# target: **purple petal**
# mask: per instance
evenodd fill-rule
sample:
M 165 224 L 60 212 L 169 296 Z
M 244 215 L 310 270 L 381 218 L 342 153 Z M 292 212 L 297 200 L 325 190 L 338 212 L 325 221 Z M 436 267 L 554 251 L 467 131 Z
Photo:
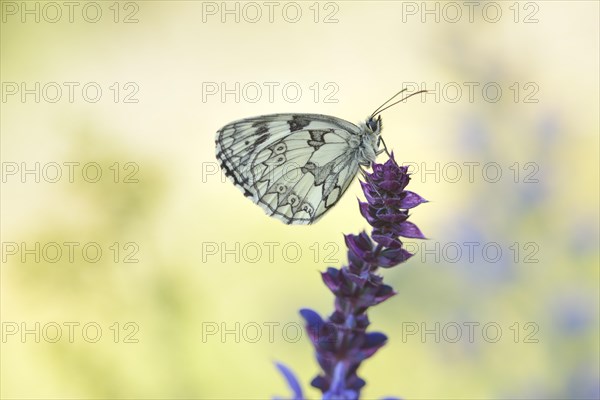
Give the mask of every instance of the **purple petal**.
M 402 246 L 402 242 L 398 239 L 391 233 L 385 234 L 379 233 L 375 233 L 375 231 L 372 235 L 373 240 L 378 243 L 385 247 L 394 248 L 399 248 Z
M 303 392 L 300 384 L 294 373 L 290 369 L 284 365 L 280 363 L 275 363 L 278 369 L 287 381 L 288 385 L 292 391 L 293 395 L 292 400 L 300 400 L 304 399 Z
M 390 210 L 382 210 L 382 212 L 377 214 L 377 218 L 388 223 L 399 223 L 406 220 L 408 217 L 407 213 L 388 211 Z
M 375 192 L 370 184 L 361 181 L 360 184 L 368 203 L 372 203 L 375 202 L 377 197 L 378 197 L 376 192 Z
M 335 294 L 339 290 L 341 282 L 340 281 L 340 277 L 339 270 L 335 268 L 329 267 L 325 273 L 324 271 L 321 275 L 323 281 L 328 288 Z
M 317 313 L 312 310 L 308 309 L 301 309 L 300 312 L 301 316 L 305 319 L 306 323 L 306 329 L 309 336 L 314 345 L 316 344 L 319 337 L 320 331 L 324 324 L 323 319 Z
M 366 339 L 365 343 L 363 347 L 366 348 L 371 348 L 375 347 L 378 348 L 384 345 L 387 340 L 387 336 L 385 334 L 378 332 L 371 332 L 366 335 Z
M 372 242 L 367 234 L 363 231 L 358 235 L 344 235 L 346 245 L 351 252 L 360 259 L 364 259 L 368 253 L 372 252 L 373 248 Z
M 405 209 L 409 209 L 417 206 L 423 203 L 426 203 L 427 201 L 416 193 L 409 191 L 405 191 L 405 196 L 402 200 L 399 207 Z
M 322 318 L 319 315 L 319 314 L 314 311 L 310 309 L 301 309 L 300 312 L 301 315 L 309 325 L 315 325 L 323 322 Z
M 414 255 L 403 248 L 394 248 L 392 249 L 387 249 L 383 250 L 377 260 L 377 265 L 383 268 L 390 268 L 404 262 Z
M 376 223 L 377 221 L 374 217 L 371 212 L 369 203 L 363 202 L 359 202 L 359 207 L 361 214 L 367 221 L 370 224 Z
M 367 279 L 358 275 L 351 273 L 347 273 L 349 274 L 346 274 L 347 279 L 349 280 L 353 283 L 360 288 L 364 285 Z
M 394 232 L 399 236 L 410 238 L 427 239 L 416 225 L 409 221 L 405 221 L 400 223 L 395 227 Z
M 366 334 L 365 341 L 361 347 L 360 350 L 354 357 L 356 357 L 358 362 L 362 361 L 370 357 L 380 348 L 384 345 L 387 340 L 387 336 L 381 333 L 374 332 Z
M 393 154 L 391 154 L 391 157 L 383 164 L 386 169 L 397 169 L 398 167 L 396 162 L 393 156 Z
M 403 200 L 403 198 L 399 197 L 386 197 L 381 201 L 370 203 L 375 206 L 377 206 L 380 202 L 383 206 L 387 207 L 402 208 L 404 207 L 401 207 Z
M 311 386 L 321 390 L 323 392 L 327 391 L 327 390 L 329 386 L 329 382 L 324 377 L 319 375 L 320 376 L 315 377 L 311 382 Z
M 397 193 L 402 191 L 404 187 L 399 181 L 395 180 L 386 180 L 378 184 L 380 188 L 386 191 Z
M 371 175 L 371 176 L 376 175 L 383 173 L 384 169 L 384 165 L 380 164 L 374 164 L 372 167 L 373 172 Z
M 347 385 L 350 389 L 359 390 L 365 386 L 366 385 L 366 381 L 353 374 L 352 376 L 347 378 Z
M 391 297 L 397 293 L 393 289 L 390 285 L 382 284 L 377 288 L 377 290 L 376 294 L 377 298 L 387 298 Z

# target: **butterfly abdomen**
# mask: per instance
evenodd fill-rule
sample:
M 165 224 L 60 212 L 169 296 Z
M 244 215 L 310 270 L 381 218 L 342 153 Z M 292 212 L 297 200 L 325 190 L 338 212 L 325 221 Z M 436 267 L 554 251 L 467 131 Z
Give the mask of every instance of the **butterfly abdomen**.
M 364 124 L 361 124 L 362 134 L 360 138 L 360 143 L 358 147 L 358 152 L 357 156 L 359 165 L 368 166 L 375 161 L 378 154 L 379 146 L 379 139 L 381 128 L 380 123 L 376 125 L 376 128 L 373 132 L 368 122 Z

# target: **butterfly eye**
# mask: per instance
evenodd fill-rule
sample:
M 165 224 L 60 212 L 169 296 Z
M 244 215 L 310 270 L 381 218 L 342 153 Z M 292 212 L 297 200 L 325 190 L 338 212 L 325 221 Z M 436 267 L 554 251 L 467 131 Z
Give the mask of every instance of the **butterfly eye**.
M 367 123 L 369 128 L 374 132 L 377 128 L 377 121 L 376 121 L 372 118 L 370 118 Z
M 282 185 L 280 185 L 277 187 L 277 191 L 282 194 L 286 192 L 287 189 L 286 186 Z

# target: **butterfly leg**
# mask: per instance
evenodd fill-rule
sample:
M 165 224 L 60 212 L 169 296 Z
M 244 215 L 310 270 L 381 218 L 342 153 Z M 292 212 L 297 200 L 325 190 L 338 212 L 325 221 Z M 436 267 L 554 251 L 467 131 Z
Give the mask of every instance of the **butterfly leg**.
M 369 182 L 369 178 L 367 170 L 362 166 L 361 167 L 360 165 L 359 170 L 362 176 L 362 178 L 365 182 Z M 376 186 L 371 185 L 371 190 L 375 190 L 381 197 L 381 195 L 377 189 Z
M 385 142 L 382 137 L 379 137 L 379 141 L 378 145 L 379 147 L 379 144 L 383 144 L 383 149 L 377 151 L 377 155 L 378 155 L 384 152 L 389 156 L 387 157 L 391 157 L 391 155 L 388 150 L 386 145 Z
M 361 165 L 359 166 L 359 170 L 361 174 L 362 178 L 366 180 L 367 178 L 367 172 L 365 168 Z

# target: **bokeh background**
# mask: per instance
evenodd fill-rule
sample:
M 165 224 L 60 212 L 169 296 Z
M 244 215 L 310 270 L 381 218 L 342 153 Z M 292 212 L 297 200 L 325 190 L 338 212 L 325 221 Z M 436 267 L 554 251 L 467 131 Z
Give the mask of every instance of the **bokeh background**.
M 70 19 L 68 6 L 41 2 L 2 2 L 1 38 L 2 265 L 1 270 L 1 397 L 9 399 L 91 398 L 206 399 L 263 398 L 290 393 L 272 363 L 279 360 L 297 372 L 310 399 L 320 395 L 307 384 L 318 371 L 309 340 L 300 331 L 299 308 L 310 307 L 327 316 L 332 310 L 332 297 L 321 282 L 318 272 L 346 261 L 342 233 L 356 233 L 367 228 L 355 201 L 361 194 L 356 181 L 339 204 L 314 226 L 287 226 L 266 216 L 221 175 L 214 154 L 214 132 L 233 119 L 277 112 L 328 113 L 357 123 L 397 90 L 423 86 L 437 93 L 412 99 L 384 112 L 384 138 L 399 160 L 414 165 L 410 188 L 431 201 L 413 211 L 412 219 L 430 239 L 424 244 L 411 244 L 419 253 L 400 267 L 382 272 L 399 294 L 371 311 L 372 330 L 386 332 L 390 342 L 359 370 L 367 384 L 362 397 L 400 396 L 409 399 L 599 398 L 599 154 L 599 4 L 591 1 L 476 2 L 471 10 L 462 3 L 385 1 L 275 2 L 270 21 L 268 4 L 235 2 L 155 1 L 76 3 Z M 40 178 L 22 171 L 35 167 L 39 162 Z M 97 102 L 91 102 L 96 86 L 103 90 Z M 77 242 L 71 261 L 66 243 Z M 98 261 L 92 262 L 96 246 L 103 250 Z M 61 179 L 55 179 L 55 162 L 61 166 Z M 34 91 L 22 98 L 22 85 Z M 95 183 L 95 172 L 98 165 L 103 174 Z M 83 179 L 82 166 L 92 163 Z M 88 244 L 87 261 L 80 250 Z M 75 165 L 72 180 L 67 165 Z

